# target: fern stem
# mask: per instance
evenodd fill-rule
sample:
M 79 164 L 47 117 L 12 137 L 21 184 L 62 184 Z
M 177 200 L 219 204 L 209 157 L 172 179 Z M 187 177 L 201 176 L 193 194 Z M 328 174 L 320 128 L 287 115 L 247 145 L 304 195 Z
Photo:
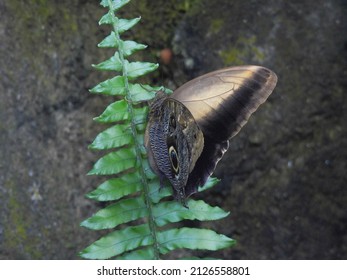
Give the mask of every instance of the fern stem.
M 149 196 L 150 191 L 148 182 L 146 178 L 145 168 L 143 162 L 141 151 L 141 144 L 138 140 L 138 135 L 136 127 L 136 123 L 133 121 L 135 116 L 134 111 L 132 99 L 129 86 L 129 82 L 127 70 L 124 55 L 123 42 L 120 37 L 118 30 L 118 18 L 114 15 L 114 11 L 112 9 L 112 1 L 108 0 L 109 5 L 111 12 L 112 24 L 115 34 L 118 45 L 118 49 L 119 57 L 123 65 L 122 70 L 122 75 L 124 78 L 125 87 L 126 91 L 126 100 L 128 104 L 128 113 L 130 117 L 131 121 L 131 128 L 132 134 L 134 138 L 136 157 L 137 161 L 139 165 L 139 171 L 142 179 L 141 179 L 144 190 L 145 203 L 146 203 L 149 215 L 148 222 L 153 239 L 154 259 L 160 259 L 159 246 L 158 239 L 156 234 L 157 230 L 153 213 L 152 204 L 151 200 Z

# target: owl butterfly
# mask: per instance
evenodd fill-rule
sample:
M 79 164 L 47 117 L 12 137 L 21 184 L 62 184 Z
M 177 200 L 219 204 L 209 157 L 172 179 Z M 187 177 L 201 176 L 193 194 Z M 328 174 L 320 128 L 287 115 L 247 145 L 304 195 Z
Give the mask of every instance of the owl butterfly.
M 251 115 L 268 97 L 272 92 L 277 82 L 277 76 L 269 69 L 258 66 L 240 66 L 218 70 L 193 79 L 175 90 L 172 95 L 167 95 L 162 92 L 158 92 L 156 97 L 150 108 L 148 123 L 145 135 L 145 145 L 147 149 L 150 165 L 154 172 L 159 176 L 161 188 L 163 186 L 165 177 L 170 182 L 173 188 L 175 198 L 185 205 L 187 197 L 196 192 L 199 186 L 203 186 L 228 148 L 229 144 L 229 139 L 236 135 L 245 124 Z

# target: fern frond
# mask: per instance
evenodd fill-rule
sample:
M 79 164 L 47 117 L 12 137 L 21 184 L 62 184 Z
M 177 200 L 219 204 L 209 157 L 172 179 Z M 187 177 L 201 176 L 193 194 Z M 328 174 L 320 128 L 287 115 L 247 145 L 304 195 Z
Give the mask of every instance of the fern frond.
M 87 195 L 90 199 L 109 202 L 108 206 L 100 210 L 91 217 L 82 222 L 81 226 L 94 230 L 113 230 L 80 252 L 81 257 L 92 259 L 105 259 L 109 258 L 130 259 L 159 259 L 172 250 L 184 248 L 193 250 L 197 249 L 216 250 L 230 246 L 234 244 L 234 240 L 208 229 L 181 227 L 180 222 L 187 220 L 209 221 L 223 218 L 229 214 L 218 207 L 213 207 L 202 201 L 188 200 L 188 209 L 176 201 L 166 199 L 173 194 L 171 188 L 159 189 L 159 179 L 150 169 L 144 144 L 144 133 L 146 125 L 148 110 L 148 100 L 153 99 L 160 88 L 133 82 L 139 77 L 158 69 L 158 64 L 147 62 L 128 61 L 129 56 L 138 51 L 145 49 L 146 45 L 129 40 L 122 40 L 120 35 L 130 29 L 139 22 L 140 18 L 128 19 L 121 19 L 116 16 L 116 12 L 131 0 L 101 0 L 101 6 L 108 8 L 108 12 L 100 19 L 99 24 L 108 24 L 112 26 L 112 32 L 97 45 L 102 48 L 116 48 L 113 56 L 102 62 L 93 66 L 96 70 L 116 72 L 116 76 L 100 83 L 89 91 L 93 94 L 100 94 L 114 96 L 115 101 L 106 107 L 103 114 L 93 119 L 98 122 L 112 125 L 97 135 L 94 141 L 89 145 L 90 149 L 105 150 L 109 152 L 97 160 L 88 175 L 111 175 L 115 177 L 108 179 Z M 209 188 L 216 184 L 218 180 L 210 178 L 201 191 Z

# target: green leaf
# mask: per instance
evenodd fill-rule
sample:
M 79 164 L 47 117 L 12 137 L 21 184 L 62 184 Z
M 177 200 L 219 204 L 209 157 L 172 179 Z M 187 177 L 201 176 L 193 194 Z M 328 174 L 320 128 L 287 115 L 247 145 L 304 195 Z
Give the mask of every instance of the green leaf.
M 121 224 L 125 223 L 139 219 L 143 217 L 147 214 L 147 209 L 143 197 L 139 197 L 135 198 L 124 199 L 119 201 L 100 210 L 91 217 L 82 222 L 81 225 L 87 228 L 95 230 L 106 229 L 110 229 L 115 227 Z
M 160 245 L 160 250 L 163 255 L 170 251 L 183 248 L 190 249 L 212 250 L 213 251 L 229 247 L 235 244 L 234 240 L 221 234 L 218 234 L 212 230 L 204 229 L 190 228 L 185 227 L 181 228 L 176 228 L 165 231 L 158 232 L 157 235 Z
M 120 121 L 127 120 L 129 116 L 128 111 L 128 106 L 127 102 L 123 99 L 112 103 L 111 103 L 99 117 L 94 118 L 94 120 L 103 123 L 107 123 L 116 122 Z
M 129 40 L 127 41 L 118 42 L 114 31 L 113 31 L 97 45 L 99 46 L 97 47 L 104 48 L 117 48 L 119 45 L 122 46 L 122 51 L 124 52 L 124 56 L 129 56 L 137 51 L 145 49 L 147 46 L 143 44 L 140 44 L 134 41 Z
M 114 11 L 119 9 L 131 1 L 129 0 L 113 0 L 112 3 L 112 5 L 111 10 L 115 10 Z
M 111 10 L 117 10 L 125 5 L 131 1 L 129 0 L 112 0 L 112 5 Z M 108 0 L 102 0 L 100 4 L 101 5 L 104 7 L 109 7 L 109 3 Z
M 220 182 L 220 179 L 213 177 L 209 177 L 205 184 L 203 185 L 205 186 L 199 187 L 198 192 L 202 192 L 211 188 L 216 185 L 216 184 Z
M 173 195 L 172 187 L 170 186 L 169 185 L 162 188 L 160 188 L 160 183 L 158 178 L 157 177 L 150 181 L 149 186 L 150 191 L 149 194 L 151 201 L 156 204 L 157 203 L 163 198 L 168 197 Z M 151 176 L 156 176 L 152 173 L 153 175 Z
M 121 121 L 128 120 L 129 117 L 128 106 L 125 100 L 119 100 L 109 105 L 101 115 L 93 119 L 96 121 L 103 123 L 108 123 L 117 122 Z M 148 107 L 146 106 L 144 107 L 136 108 L 136 106 L 133 110 L 134 115 L 133 122 L 136 124 L 143 124 L 147 121 Z
M 121 256 L 116 259 L 123 260 L 152 260 L 156 257 L 154 257 L 154 252 L 153 247 L 147 247 L 143 248 L 129 252 L 130 253 L 125 253 Z
M 89 91 L 92 93 L 97 94 L 113 95 L 117 95 L 124 96 L 125 94 L 125 84 L 124 77 L 122 76 L 117 76 L 113 78 L 112 78 L 100 83 Z
M 123 42 L 123 46 L 124 56 L 129 56 L 136 52 L 137 51 L 145 49 L 147 46 L 143 44 L 140 44 L 134 41 L 132 41 L 128 40 L 130 41 L 125 41 Z
M 104 48 L 114 48 L 118 47 L 117 39 L 114 31 L 113 31 L 97 45 L 99 46 L 97 47 Z
M 136 130 L 141 133 L 145 131 L 146 127 L 146 123 L 141 122 L 136 125 Z
M 127 70 L 128 78 L 130 79 L 134 79 L 144 75 L 151 72 L 155 70 L 159 67 L 159 64 L 146 62 L 131 62 L 125 61 L 125 66 Z
M 108 175 L 117 174 L 121 172 L 131 168 L 135 166 L 136 160 L 136 156 L 135 152 L 133 148 L 123 148 L 115 152 L 112 152 L 104 156 L 97 161 L 94 165 L 91 171 L 89 171 L 88 175 Z
M 147 224 L 143 224 L 143 225 L 128 227 L 120 230 L 114 231 L 98 240 L 80 252 L 80 256 L 85 258 L 92 259 L 107 259 L 123 253 L 137 248 L 141 246 L 147 246 L 153 244 L 152 236 L 150 232 Z
M 135 25 L 141 20 L 141 17 L 137 17 L 139 18 L 130 19 L 130 20 L 124 19 L 120 19 L 119 18 L 117 27 L 118 29 L 118 33 L 120 34 L 130 29 Z
M 102 0 L 100 4 L 101 5 L 104 7 L 108 7 L 109 6 L 108 1 L 109 0 Z
M 107 14 L 103 15 L 101 19 L 99 21 L 99 25 L 106 24 L 112 24 L 112 11 L 109 11 Z
M 164 201 L 159 204 L 155 205 L 153 211 L 155 218 L 156 224 L 159 226 L 163 226 L 169 223 L 172 223 L 180 221 L 184 219 L 204 221 L 220 219 L 226 217 L 229 213 L 225 212 L 225 211 L 218 207 L 213 207 L 202 201 L 188 200 L 188 208 L 182 206 L 182 204 L 176 201 Z
M 96 65 L 94 63 L 92 66 L 97 69 L 99 70 L 110 71 L 116 71 L 120 72 L 122 69 L 122 64 L 119 57 L 119 53 L 117 51 L 112 57 L 107 60 L 100 63 Z
M 149 85 L 135 84 L 129 84 L 129 89 L 131 96 L 133 102 L 138 102 L 150 100 L 154 98 L 156 93 L 160 88 L 158 86 L 157 88 L 148 86 Z
M 148 160 L 145 160 L 143 163 L 145 174 L 147 178 L 147 179 L 151 180 L 156 179 L 158 179 L 157 175 L 153 172 L 149 164 Z M 159 184 L 158 185 L 159 187 Z
M 142 190 L 142 182 L 141 177 L 138 172 L 133 172 L 135 173 L 125 174 L 120 177 L 110 179 L 101 184 L 98 188 L 86 195 L 88 198 L 93 199 L 99 201 L 106 201 L 117 200 L 127 195 L 138 192 Z
M 133 120 L 135 124 L 144 124 L 146 127 L 148 111 L 149 110 L 148 107 L 143 107 L 141 108 L 135 108 L 133 112 L 134 113 L 134 117 Z M 140 138 L 143 139 L 143 136 Z
M 98 149 L 100 150 L 105 149 L 118 148 L 123 146 L 129 144 L 133 143 L 133 136 L 130 129 L 129 124 L 126 124 L 122 125 L 118 124 L 107 129 L 97 135 L 97 136 L 91 145 L 89 145 L 89 148 L 94 149 Z
M 171 95 L 173 92 L 173 90 L 163 87 L 160 87 L 159 90 L 161 90 L 165 93 L 169 95 Z

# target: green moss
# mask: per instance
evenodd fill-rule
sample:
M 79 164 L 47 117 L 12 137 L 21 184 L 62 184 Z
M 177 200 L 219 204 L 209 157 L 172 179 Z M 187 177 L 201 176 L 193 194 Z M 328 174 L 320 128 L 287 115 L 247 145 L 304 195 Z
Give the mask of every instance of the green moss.
M 242 51 L 234 47 L 233 47 L 226 50 L 220 52 L 220 57 L 222 58 L 225 65 L 236 65 L 243 64 L 242 55 Z
M 224 24 L 224 20 L 219 18 L 217 19 L 213 19 L 211 22 L 211 23 L 210 27 L 209 32 L 213 34 L 219 33 Z
M 53 15 L 55 11 L 51 4 L 50 6 L 49 3 L 47 0 L 33 0 L 32 3 L 32 5 L 36 8 L 37 14 L 42 20 L 46 21 L 49 17 Z
M 78 32 L 77 18 L 72 17 L 72 13 L 66 6 L 60 5 L 54 2 L 45 0 L 33 0 L 31 1 L 9 1 L 7 7 L 12 14 L 14 19 L 17 23 L 12 26 L 15 28 L 15 32 L 19 39 L 26 48 L 37 54 L 37 42 L 47 41 L 47 39 L 50 35 L 47 31 L 51 22 L 58 22 L 59 24 L 52 29 L 56 31 L 50 36 L 61 37 L 67 34 L 71 35 L 71 32 Z M 50 44 L 45 44 L 43 47 L 46 49 Z M 60 41 L 64 43 L 64 40 Z
M 25 205 L 18 198 L 21 196 L 18 193 L 16 184 L 12 181 L 6 181 L 5 186 L 9 191 L 9 196 L 7 202 L 8 221 L 5 225 L 4 232 L 4 241 L 8 250 L 18 251 L 22 254 L 24 258 L 33 259 L 39 259 L 42 257 L 42 253 L 38 249 L 38 244 L 40 243 L 40 239 L 38 237 L 28 234 L 30 229 L 31 221 L 31 217 L 27 215 L 28 213 Z
M 220 56 L 222 59 L 225 65 L 241 65 L 250 60 L 258 61 L 260 64 L 264 59 L 265 55 L 260 49 L 255 46 L 256 38 L 257 37 L 253 36 L 248 38 L 244 37 L 240 37 L 233 46 L 227 49 L 220 52 Z
M 22 56 L 23 64 L 27 63 L 30 64 L 32 73 L 38 77 L 46 75 L 47 68 L 41 66 L 47 63 L 46 59 L 51 56 L 52 53 L 56 53 L 58 48 L 60 53 L 64 53 L 69 52 L 70 45 L 65 43 L 77 34 L 78 30 L 78 21 L 77 14 L 70 11 L 66 5 L 59 5 L 59 2 L 43 0 L 33 0 L 31 1 L 8 1 L 6 5 L 9 12 L 12 16 L 14 22 L 9 31 L 12 35 L 13 40 L 15 45 L 19 47 L 17 51 L 17 55 Z M 44 79 L 40 82 L 45 83 L 49 81 Z M 35 63 L 32 62 L 35 57 Z
M 10 11 L 14 16 L 15 21 L 24 24 L 29 25 L 34 27 L 37 22 L 45 23 L 49 17 L 53 15 L 55 11 L 53 7 L 47 3 L 49 1 L 41 0 L 34 0 L 30 1 L 9 1 L 7 5 Z M 34 28 L 31 30 L 34 31 Z

